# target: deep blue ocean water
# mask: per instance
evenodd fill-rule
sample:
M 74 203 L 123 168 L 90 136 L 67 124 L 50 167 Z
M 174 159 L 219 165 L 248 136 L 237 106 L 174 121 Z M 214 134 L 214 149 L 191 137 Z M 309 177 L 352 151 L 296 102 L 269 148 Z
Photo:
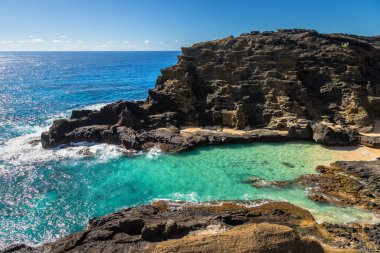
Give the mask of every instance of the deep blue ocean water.
M 7 139 L 24 133 L 26 129 L 43 125 L 54 116 L 62 116 L 70 110 L 88 105 L 111 102 L 122 99 L 145 99 L 147 95 L 147 89 L 153 88 L 161 68 L 167 67 L 176 63 L 179 52 L 0 52 L 0 143 Z
M 255 188 L 242 181 L 254 176 L 269 180 L 280 180 L 291 179 L 306 173 L 313 173 L 316 165 L 329 163 L 335 159 L 330 151 L 314 143 L 303 142 L 287 143 L 260 143 L 199 148 L 193 151 L 175 155 L 163 154 L 157 148 L 136 155 L 124 156 L 119 147 L 103 144 L 79 143 L 66 148 L 43 150 L 40 144 L 36 146 L 29 144 L 57 118 L 68 116 L 72 109 L 91 108 L 97 109 L 106 103 L 124 99 L 146 99 L 148 89 L 153 88 L 160 69 L 176 63 L 178 52 L 0 52 L 0 249 L 13 243 L 36 244 L 52 240 L 84 228 L 91 217 L 99 216 L 131 206 L 148 203 L 157 199 L 164 199 L 194 201 L 227 200 L 239 199 L 244 200 L 267 199 L 289 201 L 310 210 L 318 220 L 340 222 L 364 220 L 368 222 L 378 221 L 378 217 L 368 212 L 354 208 L 344 208 L 316 203 L 308 199 L 306 189 L 298 188 L 279 189 L 271 187 Z M 90 152 L 91 156 L 83 155 Z

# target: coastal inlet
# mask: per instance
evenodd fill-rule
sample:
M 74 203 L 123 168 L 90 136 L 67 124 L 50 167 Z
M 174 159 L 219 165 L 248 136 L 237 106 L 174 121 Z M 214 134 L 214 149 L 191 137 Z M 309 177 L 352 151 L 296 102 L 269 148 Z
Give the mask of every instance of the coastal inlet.
M 274 143 L 255 143 L 251 144 L 205 147 L 179 154 L 165 154 L 155 147 L 149 151 L 127 155 L 123 150 L 115 146 L 103 144 L 91 145 L 84 143 L 63 148 L 43 150 L 40 143 L 36 145 L 25 139 L 19 139 L 17 143 L 8 142 L 2 152 L 2 157 L 6 157 L 8 161 L 0 160 L 3 165 L 0 175 L 1 189 L 0 187 L 1 218 L 0 247 L 23 242 L 33 244 L 52 240 L 83 229 L 90 218 L 107 214 L 127 207 L 145 204 L 158 199 L 179 200 L 194 202 L 217 200 L 251 200 L 260 199 L 287 201 L 307 209 L 314 215 L 318 222 L 328 222 L 343 223 L 353 221 L 373 223 L 378 221 L 378 217 L 370 212 L 352 207 L 346 208 L 315 202 L 307 198 L 308 191 L 303 187 L 280 188 L 276 187 L 253 187 L 245 180 L 255 177 L 268 181 L 291 180 L 303 175 L 316 173 L 315 167 L 320 164 L 328 164 L 336 159 L 333 152 L 317 144 L 308 142 Z M 14 148 L 13 144 L 21 147 L 20 156 L 11 158 L 10 154 L 5 151 Z

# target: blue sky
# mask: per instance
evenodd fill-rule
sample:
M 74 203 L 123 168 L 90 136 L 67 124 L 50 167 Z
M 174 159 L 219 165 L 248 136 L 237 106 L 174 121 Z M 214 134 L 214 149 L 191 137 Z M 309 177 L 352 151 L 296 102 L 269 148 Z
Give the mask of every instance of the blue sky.
M 281 28 L 303 28 L 314 29 L 324 33 L 338 32 L 365 35 L 380 35 L 380 0 L 264 0 L 260 1 L 246 0 L 110 0 L 0 0 L 0 50 L 178 50 L 182 46 L 186 46 L 196 42 L 221 38 L 255 30 L 264 31 L 275 30 Z

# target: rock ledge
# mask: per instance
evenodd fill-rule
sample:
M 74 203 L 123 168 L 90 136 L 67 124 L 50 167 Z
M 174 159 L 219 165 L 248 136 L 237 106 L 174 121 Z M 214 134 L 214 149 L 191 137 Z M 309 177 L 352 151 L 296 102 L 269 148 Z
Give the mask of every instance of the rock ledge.
M 374 119 L 380 116 L 377 104 L 380 96 L 380 59 L 379 38 L 339 34 L 321 34 L 311 30 L 294 29 L 260 33 L 255 32 L 213 41 L 199 43 L 187 48 L 183 48 L 176 65 L 161 70 L 162 75 L 158 77 L 155 88 L 149 91 L 147 101 L 120 101 L 105 106 L 99 111 L 83 110 L 73 111 L 70 119 L 63 119 L 55 121 L 48 131 L 42 134 L 41 139 L 43 147 L 47 148 L 67 143 L 80 141 L 101 142 L 123 145 L 128 149 L 144 150 L 158 144 L 165 151 L 176 152 L 202 145 L 256 141 L 311 140 L 328 145 L 356 145 L 361 142 L 365 145 L 378 146 L 379 140 L 368 137 L 362 137 L 358 132 L 368 132 L 373 129 Z M 181 129 L 185 127 L 195 127 L 214 130 L 221 129 L 256 130 L 254 134 L 249 132 L 238 136 L 222 132 L 199 135 L 181 135 Z M 277 131 L 285 131 L 287 135 L 279 135 Z M 347 42 L 349 46 L 341 46 Z

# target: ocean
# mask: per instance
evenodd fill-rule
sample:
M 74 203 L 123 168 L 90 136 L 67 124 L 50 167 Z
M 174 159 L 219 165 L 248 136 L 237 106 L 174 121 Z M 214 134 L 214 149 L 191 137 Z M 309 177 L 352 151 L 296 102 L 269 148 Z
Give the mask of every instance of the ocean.
M 364 220 L 368 222 L 378 221 L 378 217 L 369 212 L 353 208 L 345 208 L 313 202 L 307 198 L 307 189 L 296 187 L 281 189 L 273 187 L 255 188 L 243 181 L 253 176 L 268 180 L 290 180 L 307 173 L 315 173 L 315 166 L 333 161 L 335 157 L 325 147 L 309 142 L 275 143 L 259 143 L 210 147 L 205 147 L 179 154 L 164 154 L 156 147 L 147 152 L 125 155 L 120 147 L 105 144 L 87 143 L 77 143 L 65 148 L 42 149 L 41 145 L 31 143 L 56 119 L 69 116 L 72 109 L 99 109 L 102 105 L 119 100 L 138 100 L 147 98 L 147 90 L 153 88 L 161 69 L 175 64 L 180 52 L 0 52 L 0 249 L 15 243 L 40 244 L 83 229 L 91 218 L 132 206 L 149 203 L 159 199 L 167 199 L 176 201 L 255 200 L 259 199 L 288 201 L 308 209 L 321 222 L 325 221 L 344 222 Z

